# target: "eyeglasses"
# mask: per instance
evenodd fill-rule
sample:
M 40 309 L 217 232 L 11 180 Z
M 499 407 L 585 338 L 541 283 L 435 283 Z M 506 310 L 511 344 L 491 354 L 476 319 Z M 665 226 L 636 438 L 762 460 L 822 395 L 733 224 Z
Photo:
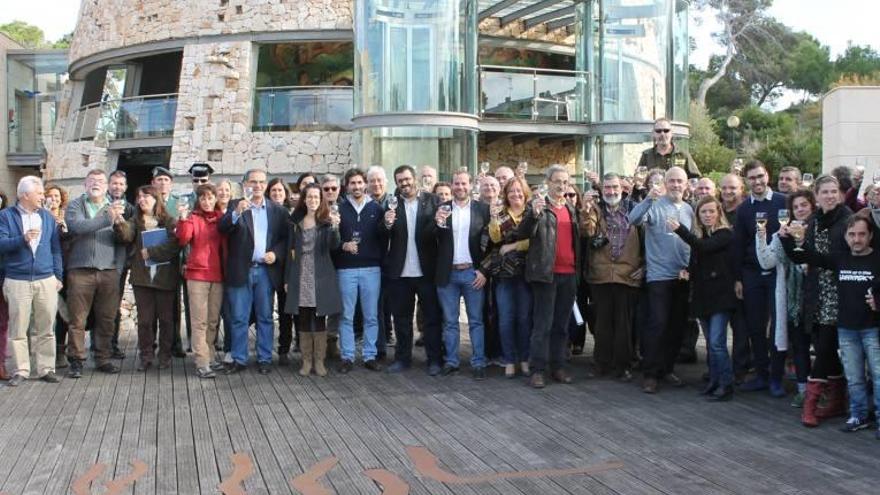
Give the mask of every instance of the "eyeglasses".
M 193 178 L 192 181 L 192 183 L 197 184 L 205 184 L 209 182 L 209 179 L 205 178 Z
M 657 133 L 667 133 L 671 132 L 671 129 L 654 129 L 654 132 Z
M 334 187 L 335 186 L 326 186 L 322 188 L 324 192 L 331 192 L 336 191 L 339 189 L 338 186 Z

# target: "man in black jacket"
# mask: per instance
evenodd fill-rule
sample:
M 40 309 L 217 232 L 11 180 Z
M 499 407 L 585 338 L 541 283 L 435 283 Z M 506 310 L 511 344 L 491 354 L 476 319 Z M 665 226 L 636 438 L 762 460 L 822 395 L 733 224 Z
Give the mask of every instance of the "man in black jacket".
M 489 206 L 471 199 L 471 178 L 466 169 L 460 169 L 452 177 L 453 200 L 440 206 L 431 225 L 431 233 L 439 238 L 436 271 L 436 284 L 444 319 L 443 337 L 446 348 L 446 362 L 441 370 L 445 376 L 459 371 L 459 301 L 464 296 L 472 348 L 471 364 L 474 378 L 481 381 L 485 377 L 484 331 L 482 314 L 485 295 L 484 290 L 487 278 L 479 269 L 486 251 L 484 240 L 488 239 L 487 230 L 490 219 Z
M 439 301 L 434 283 L 436 252 L 436 237 L 431 233 L 436 209 L 436 197 L 426 192 L 419 193 L 414 170 L 410 165 L 402 165 L 393 172 L 399 198 L 396 209 L 390 209 L 384 214 L 385 226 L 389 232 L 389 249 L 384 261 L 383 271 L 389 282 L 388 291 L 397 337 L 394 362 L 387 370 L 391 373 L 399 372 L 411 367 L 413 331 L 412 324 L 416 294 L 422 304 L 424 325 L 423 332 L 428 364 L 428 373 L 432 376 L 439 374 L 442 367 Z
M 219 230 L 228 237 L 228 254 L 226 263 L 225 282 L 229 296 L 232 318 L 232 353 L 234 361 L 227 370 L 228 375 L 246 369 L 248 361 L 248 331 L 250 315 L 253 307 L 256 317 L 257 340 L 256 345 L 259 373 L 266 374 L 270 373 L 274 335 L 273 306 L 275 292 L 283 282 L 283 261 L 287 247 L 287 210 L 265 199 L 267 178 L 265 170 L 255 169 L 245 173 L 245 197 L 232 204 L 219 223 Z
M 566 168 L 560 165 L 551 165 L 546 172 L 548 196 L 536 198 L 524 216 L 518 230 L 517 237 L 530 239 L 525 272 L 525 279 L 531 283 L 534 301 L 533 310 L 533 327 L 530 346 L 530 367 L 532 371 L 530 385 L 535 388 L 542 388 L 546 385 L 545 370 L 549 369 L 552 378 L 561 383 L 570 384 L 572 380 L 564 368 L 568 324 L 575 300 L 577 285 L 577 275 L 580 271 L 580 244 L 579 213 L 564 199 L 571 180 Z

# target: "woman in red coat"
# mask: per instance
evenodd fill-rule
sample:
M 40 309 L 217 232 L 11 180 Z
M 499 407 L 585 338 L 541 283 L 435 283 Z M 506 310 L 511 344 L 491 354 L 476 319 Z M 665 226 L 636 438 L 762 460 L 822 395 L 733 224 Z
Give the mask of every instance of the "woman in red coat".
M 217 190 L 213 184 L 201 184 L 196 190 L 196 206 L 192 214 L 180 218 L 177 225 L 177 236 L 181 247 L 190 247 L 184 270 L 190 304 L 190 325 L 192 329 L 192 345 L 197 374 L 201 378 L 214 378 L 215 374 L 213 370 L 223 366 L 214 361 L 214 347 L 223 297 L 223 274 L 222 269 L 225 252 L 225 237 L 218 231 L 218 223 L 223 214 L 217 202 Z

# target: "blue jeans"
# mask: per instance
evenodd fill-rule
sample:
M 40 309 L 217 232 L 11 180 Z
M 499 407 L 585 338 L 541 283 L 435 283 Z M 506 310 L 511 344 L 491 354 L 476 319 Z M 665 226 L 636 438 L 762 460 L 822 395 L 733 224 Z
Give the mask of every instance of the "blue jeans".
M 265 364 L 271 363 L 274 337 L 273 305 L 274 301 L 274 291 L 265 265 L 258 265 L 250 268 L 246 285 L 235 287 L 228 287 L 227 293 L 232 321 L 232 355 L 234 362 L 245 366 L 248 362 L 248 331 L 252 307 L 256 318 L 256 346 L 257 362 Z
M 355 356 L 355 340 L 353 324 L 356 306 L 359 297 L 363 319 L 364 331 L 362 352 L 364 361 L 375 360 L 377 352 L 378 321 L 377 316 L 381 285 L 381 272 L 379 267 L 343 269 L 337 270 L 337 274 L 342 301 L 343 311 L 340 319 L 339 330 L 342 360 L 354 362 Z
M 437 287 L 437 292 L 443 312 L 444 321 L 443 332 L 443 338 L 446 348 L 446 357 L 445 361 L 447 365 L 458 367 L 460 362 L 458 354 L 460 335 L 459 322 L 459 298 L 464 297 L 472 348 L 471 367 L 476 368 L 485 367 L 483 311 L 484 293 L 482 289 L 474 289 L 472 285 L 476 276 L 475 270 L 471 268 L 464 270 L 451 270 L 449 284 Z
M 511 278 L 498 278 L 495 290 L 495 295 L 498 312 L 498 323 L 501 340 L 502 356 L 505 364 L 511 364 L 528 361 L 532 321 L 532 298 L 531 289 L 522 275 Z
M 706 340 L 709 353 L 709 363 L 710 383 L 723 387 L 731 386 L 733 379 L 732 365 L 727 346 L 727 326 L 731 316 L 731 312 L 720 312 L 712 315 L 708 318 L 701 318 L 700 323 Z
M 875 407 L 880 412 L 880 329 L 874 328 L 859 330 L 851 330 L 838 327 L 838 341 L 848 386 L 850 405 L 850 417 L 864 419 L 868 416 L 868 408 L 865 373 L 865 359 L 868 363 L 868 368 L 872 376 Z

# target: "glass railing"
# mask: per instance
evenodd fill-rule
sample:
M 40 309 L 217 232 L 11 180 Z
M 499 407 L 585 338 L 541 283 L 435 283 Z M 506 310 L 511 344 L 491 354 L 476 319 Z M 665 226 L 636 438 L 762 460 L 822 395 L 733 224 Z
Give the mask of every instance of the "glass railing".
M 332 86 L 297 86 L 295 87 L 272 87 L 256 88 L 255 94 L 254 121 L 253 131 L 306 131 L 319 130 L 340 131 L 352 129 L 353 103 L 353 88 L 349 86 L 340 87 Z
M 165 137 L 173 135 L 177 105 L 177 94 L 164 94 L 158 95 L 140 96 L 106 101 L 92 104 L 79 108 L 70 118 L 65 134 L 65 141 L 91 140 L 109 141 L 116 139 L 138 139 L 156 137 Z
M 487 65 L 479 66 L 480 78 L 480 113 L 482 118 L 517 119 L 540 121 L 560 121 L 583 122 L 589 121 L 587 98 L 589 94 L 589 73 L 582 71 L 575 71 Z

